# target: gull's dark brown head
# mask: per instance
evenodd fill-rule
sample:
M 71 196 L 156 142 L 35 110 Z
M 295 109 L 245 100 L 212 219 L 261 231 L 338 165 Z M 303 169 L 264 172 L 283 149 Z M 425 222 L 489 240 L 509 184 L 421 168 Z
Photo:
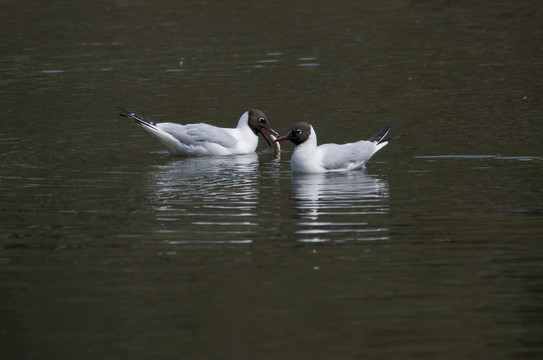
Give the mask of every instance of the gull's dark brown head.
M 248 125 L 257 136 L 260 132 L 265 139 L 269 146 L 271 146 L 271 142 L 266 135 L 263 130 L 264 129 L 268 131 L 275 136 L 280 136 L 276 131 L 272 129 L 268 121 L 266 115 L 262 111 L 255 109 L 249 109 L 248 112 Z
M 309 137 L 311 133 L 311 125 L 306 122 L 299 122 L 294 124 L 290 131 L 286 134 L 288 135 L 278 137 L 275 141 L 276 142 L 287 140 L 292 141 L 296 146 L 306 141 Z

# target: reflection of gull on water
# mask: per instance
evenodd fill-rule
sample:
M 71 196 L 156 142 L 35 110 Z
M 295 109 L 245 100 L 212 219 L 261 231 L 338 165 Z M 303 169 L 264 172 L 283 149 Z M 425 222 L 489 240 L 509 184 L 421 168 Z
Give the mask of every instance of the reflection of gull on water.
M 304 174 L 293 174 L 292 182 L 294 197 L 296 201 L 297 215 L 301 218 L 297 232 L 299 241 L 309 242 L 388 239 L 387 233 L 389 229 L 369 224 L 376 216 L 388 214 L 388 186 L 385 181 L 368 175 L 361 171 L 346 173 Z
M 257 172 L 259 163 L 257 154 L 248 154 L 244 155 L 215 157 L 191 157 L 179 158 L 179 160 L 169 162 L 163 165 L 158 165 L 153 173 L 154 190 L 159 194 L 176 188 L 186 192 L 188 196 L 193 195 L 193 190 L 197 193 L 202 189 L 209 190 L 209 187 L 225 190 L 231 187 L 247 187 L 257 179 Z
M 179 243 L 200 242 L 247 242 L 246 236 L 257 224 L 250 219 L 256 216 L 259 195 L 258 178 L 259 159 L 257 154 L 217 157 L 193 157 L 181 158 L 156 167 L 151 174 L 150 188 L 151 192 L 151 202 L 157 212 L 157 219 L 163 221 L 163 226 L 157 232 L 167 234 L 176 240 L 168 239 L 168 242 Z

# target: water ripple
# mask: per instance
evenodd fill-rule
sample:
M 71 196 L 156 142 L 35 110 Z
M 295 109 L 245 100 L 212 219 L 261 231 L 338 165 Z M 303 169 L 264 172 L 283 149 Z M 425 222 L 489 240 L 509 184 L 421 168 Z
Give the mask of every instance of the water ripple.
M 508 160 L 528 161 L 537 160 L 542 160 L 543 158 L 538 156 L 512 156 L 490 155 L 463 155 L 437 155 L 419 156 L 415 156 L 415 158 L 424 159 L 480 159 L 484 159 L 491 158 L 489 159 Z
M 354 172 L 343 174 L 319 174 L 297 175 L 293 176 L 293 191 L 298 215 L 301 219 L 297 224 L 299 228 L 295 232 L 299 235 L 298 242 L 326 242 L 330 241 L 339 242 L 355 240 L 380 240 L 387 239 L 388 228 L 369 225 L 369 219 L 377 215 L 383 215 L 388 213 L 388 186 L 384 181 L 367 175 L 363 172 Z M 336 221 L 340 217 L 343 221 Z M 356 221 L 344 221 L 347 219 Z
M 156 167 L 151 174 L 150 187 L 152 191 L 150 199 L 157 213 L 157 220 L 161 221 L 163 227 L 157 231 L 172 237 L 167 243 L 176 244 L 205 241 L 215 243 L 246 243 L 247 237 L 251 235 L 258 223 L 249 219 L 256 218 L 259 201 L 258 172 L 259 161 L 256 154 L 240 156 L 189 158 L 181 158 Z

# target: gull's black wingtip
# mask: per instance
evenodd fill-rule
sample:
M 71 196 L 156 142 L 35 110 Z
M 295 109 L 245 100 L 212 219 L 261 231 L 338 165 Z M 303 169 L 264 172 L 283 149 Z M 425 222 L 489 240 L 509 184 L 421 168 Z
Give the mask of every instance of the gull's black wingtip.
M 387 135 L 391 128 L 391 125 L 387 125 L 376 134 L 371 137 L 368 141 L 378 143 L 382 142 L 385 136 Z
M 125 113 L 126 113 L 126 115 L 121 113 L 119 115 L 124 117 L 128 117 L 142 124 L 147 125 L 151 125 L 153 126 L 157 124 L 156 122 L 150 119 L 144 117 L 124 108 L 118 105 L 117 109 Z
M 120 106 L 117 106 L 117 109 L 129 115 L 133 114 L 128 110 Z M 127 115 L 120 113 L 119 114 L 119 115 L 124 117 L 128 117 Z

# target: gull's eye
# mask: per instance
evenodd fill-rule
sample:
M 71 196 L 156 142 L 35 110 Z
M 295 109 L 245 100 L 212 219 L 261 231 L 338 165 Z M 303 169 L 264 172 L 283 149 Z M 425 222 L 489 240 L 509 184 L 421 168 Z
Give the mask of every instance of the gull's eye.
M 303 131 L 299 129 L 295 129 L 294 131 L 296 135 L 300 135 L 302 132 Z
M 265 118 L 262 117 L 258 119 L 259 123 L 262 124 L 266 123 L 266 122 Z

